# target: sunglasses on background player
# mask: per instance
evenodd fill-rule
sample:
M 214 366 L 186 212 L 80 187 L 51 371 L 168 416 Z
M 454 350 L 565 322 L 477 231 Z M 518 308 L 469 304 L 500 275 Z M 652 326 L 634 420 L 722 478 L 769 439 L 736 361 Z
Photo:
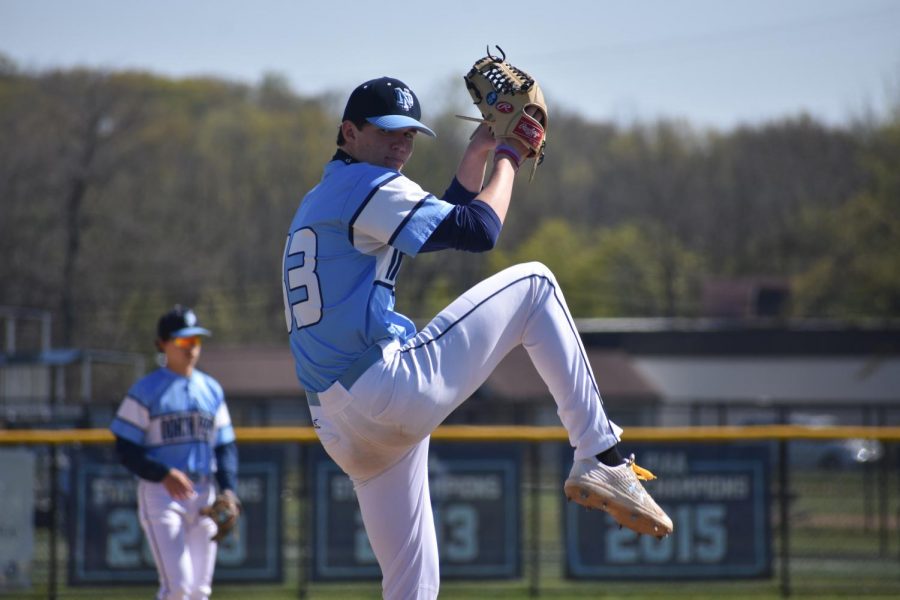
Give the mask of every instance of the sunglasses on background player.
M 190 336 L 188 337 L 183 337 L 173 338 L 173 342 L 176 347 L 183 348 L 191 348 L 195 346 L 202 346 L 202 340 L 201 336 Z

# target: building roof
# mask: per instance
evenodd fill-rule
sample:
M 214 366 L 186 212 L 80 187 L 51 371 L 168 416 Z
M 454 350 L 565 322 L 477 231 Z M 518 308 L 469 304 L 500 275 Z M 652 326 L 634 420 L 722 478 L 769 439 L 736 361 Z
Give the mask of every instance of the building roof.
M 288 347 L 225 347 L 205 346 L 197 367 L 217 379 L 229 396 L 275 397 L 300 395 L 304 392 L 296 378 L 292 356 Z M 621 351 L 589 350 L 588 354 L 603 396 L 638 398 L 650 400 L 659 398 L 659 393 L 648 380 L 635 369 L 627 355 Z M 505 358 L 487 380 L 484 390 L 505 400 L 529 400 L 550 395 L 546 386 L 535 369 L 523 347 L 517 347 Z
M 588 349 L 588 355 L 603 398 L 628 398 L 650 400 L 659 400 L 659 394 L 653 385 L 640 373 L 636 370 L 627 354 L 621 351 L 599 350 Z M 541 397 L 549 396 L 549 391 L 533 365 L 525 349 L 520 346 L 511 351 L 501 362 L 485 383 L 484 390 L 508 400 L 517 400 L 526 401 Z
M 274 397 L 285 396 L 299 396 L 303 394 L 303 389 L 298 382 L 291 353 L 287 345 L 279 346 L 263 346 L 217 347 L 213 345 L 204 346 L 198 365 L 199 369 L 214 377 L 222 386 L 226 394 L 230 396 Z
M 578 325 L 604 400 L 654 401 L 730 401 L 766 398 L 787 401 L 899 401 L 900 382 L 900 325 L 896 322 L 852 324 L 823 321 L 802 321 L 703 319 L 598 319 L 580 321 Z M 296 397 L 304 393 L 296 378 L 288 345 L 272 347 L 223 348 L 205 345 L 199 367 L 219 380 L 229 395 L 256 398 Z M 549 392 L 532 365 L 524 348 L 515 348 L 489 377 L 480 391 L 504 402 L 528 402 L 549 397 Z
M 814 319 L 792 320 L 764 318 L 742 319 L 714 318 L 638 318 L 634 319 L 577 319 L 577 325 L 585 346 L 595 349 L 619 349 L 631 356 L 797 356 L 900 355 L 900 320 L 877 320 L 865 322 L 840 322 Z

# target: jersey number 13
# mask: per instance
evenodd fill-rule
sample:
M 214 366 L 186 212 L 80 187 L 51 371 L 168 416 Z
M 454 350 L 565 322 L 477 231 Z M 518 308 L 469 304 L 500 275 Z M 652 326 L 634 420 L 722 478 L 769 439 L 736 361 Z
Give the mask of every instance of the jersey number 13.
M 293 326 L 300 329 L 318 323 L 322 316 L 322 301 L 318 277 L 316 273 L 317 235 L 311 228 L 302 228 L 288 236 L 283 257 L 283 294 L 286 324 L 289 333 Z

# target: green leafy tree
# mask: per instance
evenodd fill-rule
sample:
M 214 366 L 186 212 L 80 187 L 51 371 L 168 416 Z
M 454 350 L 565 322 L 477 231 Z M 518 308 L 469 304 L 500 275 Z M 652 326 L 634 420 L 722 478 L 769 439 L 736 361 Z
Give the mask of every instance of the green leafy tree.
M 796 311 L 804 316 L 852 318 L 867 317 L 900 317 L 900 117 L 892 122 L 876 131 L 863 161 L 871 179 L 865 190 L 843 205 L 826 212 L 818 221 L 821 225 L 820 235 L 827 247 L 808 269 L 795 278 L 797 293 Z
M 570 309 L 575 317 L 609 317 L 666 315 L 683 314 L 694 305 L 701 271 L 699 258 L 684 248 L 669 234 L 657 226 L 631 224 L 589 232 L 578 230 L 563 220 L 549 220 L 540 226 L 535 234 L 511 252 L 497 251 L 490 264 L 497 269 L 517 263 L 536 260 L 544 263 L 553 271 L 565 294 Z
M 31 73 L 0 57 L 0 303 L 54 310 L 56 344 L 145 350 L 155 317 L 175 301 L 195 305 L 215 329 L 217 343 L 284 343 L 284 327 L 279 268 L 287 226 L 303 195 L 317 183 L 324 165 L 334 152 L 336 131 L 346 92 L 310 98 L 296 94 L 279 74 L 266 74 L 255 87 L 212 78 L 173 79 L 142 72 L 76 69 Z M 470 286 L 507 264 L 540 259 L 554 270 L 576 316 L 686 316 L 698 314 L 698 292 L 703 276 L 794 275 L 798 316 L 896 316 L 898 301 L 898 118 L 866 127 L 833 128 L 804 116 L 725 132 L 698 130 L 681 121 L 640 122 L 628 127 L 590 121 L 563 110 L 552 113 L 547 157 L 532 182 L 523 168 L 497 248 L 490 253 L 441 252 L 404 260 L 396 308 L 415 318 L 428 318 Z M 473 125 L 453 116 L 473 113 L 464 89 L 428 111 L 427 121 L 440 133 L 437 139 L 420 139 L 406 174 L 439 196 L 450 181 Z

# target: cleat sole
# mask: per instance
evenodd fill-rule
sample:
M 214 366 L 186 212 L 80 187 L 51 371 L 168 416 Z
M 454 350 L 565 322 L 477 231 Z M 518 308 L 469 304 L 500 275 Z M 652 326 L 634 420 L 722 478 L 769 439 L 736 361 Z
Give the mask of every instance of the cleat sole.
M 609 498 L 602 496 L 592 489 L 585 488 L 579 485 L 567 482 L 565 486 L 565 494 L 571 500 L 588 509 L 599 509 L 608 513 L 621 527 L 625 527 L 638 533 L 661 538 L 671 533 L 671 529 L 648 514 L 634 511 L 634 506 L 626 506 L 617 502 L 614 498 Z

